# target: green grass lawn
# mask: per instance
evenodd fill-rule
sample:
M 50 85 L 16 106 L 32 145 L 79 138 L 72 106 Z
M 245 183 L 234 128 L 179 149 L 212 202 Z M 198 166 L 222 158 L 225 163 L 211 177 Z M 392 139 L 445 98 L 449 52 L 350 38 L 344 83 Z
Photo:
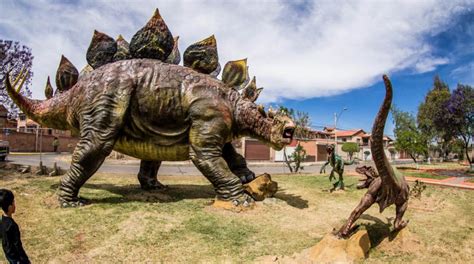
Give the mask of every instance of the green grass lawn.
M 21 228 L 24 247 L 33 263 L 89 263 L 93 262 L 112 263 L 160 262 L 169 263 L 252 263 L 258 258 L 265 255 L 290 256 L 316 244 L 324 235 L 341 226 L 364 194 L 366 190 L 355 190 L 358 177 L 346 177 L 347 191 L 331 193 L 327 191 L 331 186 L 326 175 L 272 175 L 273 179 L 279 183 L 279 191 L 275 197 L 258 203 L 253 210 L 237 213 L 214 208 L 210 204 L 214 196 L 213 188 L 205 178 L 185 176 L 161 177 L 162 182 L 170 186 L 167 191 L 143 192 L 140 188 L 134 175 L 97 174 L 90 179 L 81 190 L 80 195 L 91 200 L 92 204 L 84 207 L 63 209 L 58 207 L 56 195 L 59 177 L 30 177 L 0 171 L 1 186 L 12 189 L 16 196 L 17 213 L 13 216 Z M 378 246 L 371 249 L 367 263 L 395 263 L 416 262 L 421 263 L 472 262 L 474 253 L 474 191 L 427 186 L 420 199 L 412 199 L 405 217 L 411 221 L 408 227 L 411 237 L 408 244 L 396 247 Z M 362 216 L 358 223 L 368 230 L 374 246 L 380 242 L 382 234 L 388 231 L 395 215 L 394 208 L 390 207 L 380 214 L 376 204 Z
M 428 172 L 417 172 L 407 171 L 403 171 L 403 174 L 406 176 L 412 177 L 427 178 L 440 180 L 445 179 L 450 177 L 447 176 L 439 175 Z

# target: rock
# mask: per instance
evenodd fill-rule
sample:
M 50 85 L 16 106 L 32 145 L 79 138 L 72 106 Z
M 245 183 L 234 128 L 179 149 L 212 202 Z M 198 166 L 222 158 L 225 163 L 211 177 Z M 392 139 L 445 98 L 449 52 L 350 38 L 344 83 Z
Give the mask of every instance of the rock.
M 350 262 L 359 261 L 367 257 L 371 246 L 368 234 L 366 230 L 359 230 L 348 239 L 340 239 L 332 234 L 328 234 L 319 242 L 309 250 L 308 257 L 310 261 L 318 263 L 322 262 L 327 263 L 338 263 L 342 262 L 346 263 Z
M 156 9 L 154 14 L 147 24 L 133 36 L 130 42 L 130 52 L 133 58 L 144 58 L 157 59 L 161 61 L 165 61 L 172 51 L 174 46 L 174 40 L 171 33 L 160 14 L 158 9 Z
M 50 82 L 50 78 L 48 75 L 47 82 L 45 88 L 45 97 L 48 99 L 52 98 L 54 93 L 53 88 Z
M 79 76 L 79 73 L 75 66 L 63 55 L 62 55 L 59 66 L 58 67 L 56 75 L 56 83 L 57 91 L 62 92 L 69 90 L 70 88 L 76 84 Z
M 89 65 L 94 69 L 95 69 L 101 66 L 109 63 L 113 61 L 114 56 L 117 51 L 117 44 L 115 40 L 109 36 L 99 31 L 95 30 L 90 44 L 86 54 L 86 58 Z
M 252 181 L 251 182 L 244 185 L 245 191 L 249 194 L 257 201 L 262 201 L 266 198 L 275 196 L 273 195 L 278 191 L 278 186 L 277 182 L 272 181 L 271 177 L 269 174 L 265 173 L 263 174 L 258 176 Z
M 116 41 L 117 45 L 117 50 L 113 57 L 113 62 L 117 61 L 131 59 L 131 57 L 129 49 L 129 43 L 124 39 L 122 35 L 119 35 Z
M 226 201 L 215 199 L 216 200 L 212 203 L 212 207 L 219 209 L 223 209 L 232 211 L 236 212 L 240 212 L 252 209 L 255 207 L 255 203 L 251 203 L 249 206 L 237 205 L 237 206 L 231 201 Z
M 184 51 L 183 58 L 184 66 L 189 67 L 201 73 L 208 74 L 212 73 L 219 67 L 216 40 L 213 34 L 212 36 L 191 45 Z

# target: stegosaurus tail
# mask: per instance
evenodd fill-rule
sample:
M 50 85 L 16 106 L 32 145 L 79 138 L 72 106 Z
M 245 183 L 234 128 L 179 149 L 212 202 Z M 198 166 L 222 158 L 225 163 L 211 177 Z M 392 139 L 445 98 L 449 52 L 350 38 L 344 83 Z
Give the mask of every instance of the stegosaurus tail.
M 27 116 L 39 124 L 52 128 L 64 130 L 70 129 L 66 120 L 66 105 L 59 96 L 48 100 L 36 100 L 27 98 L 20 93 L 22 86 L 27 75 L 21 71 L 12 85 L 10 81 L 10 75 L 8 72 L 5 77 L 5 85 L 7 92 L 12 99 Z M 48 87 L 49 82 L 47 84 Z

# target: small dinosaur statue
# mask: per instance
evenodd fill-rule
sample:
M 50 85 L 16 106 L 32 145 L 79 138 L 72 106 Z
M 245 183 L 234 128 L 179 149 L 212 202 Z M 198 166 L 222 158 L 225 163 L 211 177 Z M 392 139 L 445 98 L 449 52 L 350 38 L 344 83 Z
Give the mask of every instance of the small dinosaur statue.
M 341 156 L 337 155 L 334 150 L 335 146 L 332 144 L 326 146 L 326 150 L 328 154 L 328 159 L 326 163 L 322 166 L 320 170 L 320 174 L 325 173 L 325 169 L 328 164 L 332 167 L 329 177 L 329 181 L 335 180 L 334 172 L 335 172 L 339 175 L 339 179 L 333 184 L 333 188 L 330 190 L 331 192 L 337 189 L 344 190 L 345 186 L 344 185 L 343 177 L 344 169 L 344 165 L 350 165 L 354 164 L 354 160 L 348 161 L 343 160 Z
M 380 212 L 394 203 L 396 207 L 396 218 L 394 224 L 394 230 L 402 230 L 409 222 L 402 219 L 408 205 L 409 191 L 409 187 L 403 175 L 391 166 L 385 154 L 383 144 L 383 133 L 387 116 L 391 106 L 392 98 L 392 86 L 388 77 L 384 74 L 383 78 L 386 90 L 385 98 L 375 119 L 370 140 L 371 149 L 373 158 L 377 171 L 370 166 L 363 166 L 356 168 L 357 172 L 366 176 L 366 179 L 362 180 L 357 187 L 359 189 L 368 188 L 367 192 L 362 199 L 359 204 L 352 212 L 346 224 L 340 228 L 337 234 L 339 237 L 348 238 L 354 229 L 353 224 L 361 215 L 364 212 L 375 203 L 379 203 Z
M 143 189 L 163 187 L 156 177 L 161 161 L 175 161 L 190 160 L 213 185 L 219 200 L 231 203 L 236 206 L 245 206 L 253 201 L 252 197 L 245 193 L 244 184 L 255 178 L 254 173 L 249 170 L 244 158 L 232 146 L 231 141 L 242 136 L 252 136 L 276 149 L 281 149 L 292 141 L 295 123 L 287 116 L 282 114 L 271 117 L 260 107 L 254 103 L 261 90 L 256 88 L 255 79 L 249 82 L 246 60 L 228 62 L 225 67 L 222 81 L 214 77 L 219 67 L 215 50 L 215 41 L 212 37 L 186 50 L 185 63 L 188 67 L 173 64 L 179 62 L 179 52 L 175 41 L 157 10 L 148 24 L 136 33 L 130 44 L 128 54 L 126 42 L 118 43 L 101 32 L 95 32 L 87 56 L 90 67 L 86 67 L 83 75 L 78 77 L 78 70 L 63 57 L 57 77 L 58 90 L 53 97 L 47 84 L 48 100 L 36 100 L 25 97 L 19 93 L 27 74 L 20 73 L 12 84 L 8 73 L 5 79 L 6 90 L 12 99 L 26 115 L 40 124 L 54 129 L 71 130 L 80 137 L 73 154 L 70 168 L 61 179 L 58 194 L 61 207 L 84 205 L 86 201 L 78 197 L 80 188 L 98 169 L 113 149 L 142 160 L 138 177 Z

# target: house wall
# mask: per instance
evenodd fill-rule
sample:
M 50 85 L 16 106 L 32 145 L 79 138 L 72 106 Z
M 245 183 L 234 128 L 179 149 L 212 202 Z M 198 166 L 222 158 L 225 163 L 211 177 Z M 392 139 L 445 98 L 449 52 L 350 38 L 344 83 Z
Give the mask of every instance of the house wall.
M 264 144 L 259 141 L 250 139 L 245 140 L 245 158 L 248 160 L 262 160 L 262 161 L 266 160 L 270 160 L 270 147 Z

